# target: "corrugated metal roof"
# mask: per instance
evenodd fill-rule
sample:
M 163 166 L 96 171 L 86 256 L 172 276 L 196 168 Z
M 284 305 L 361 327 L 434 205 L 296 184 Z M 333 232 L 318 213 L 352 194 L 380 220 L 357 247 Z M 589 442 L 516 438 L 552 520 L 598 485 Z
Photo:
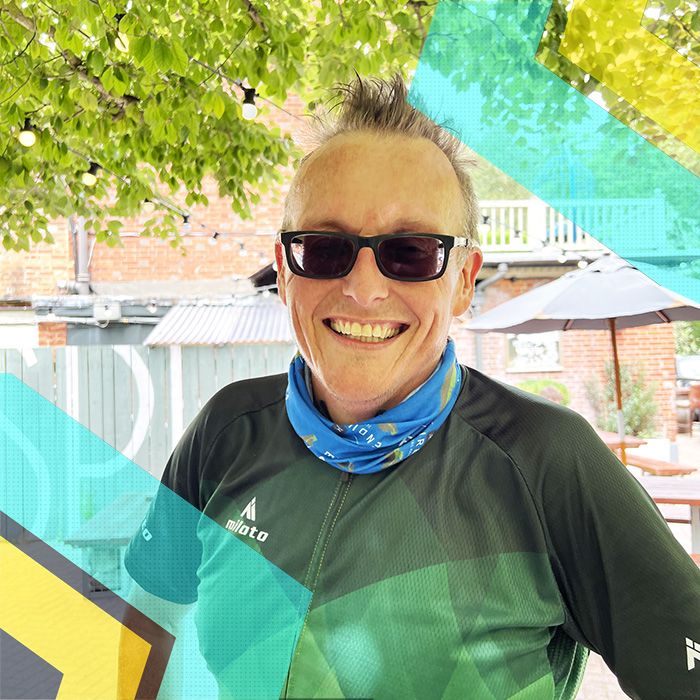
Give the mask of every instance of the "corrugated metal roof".
M 293 342 L 286 308 L 274 294 L 267 298 L 259 295 L 225 300 L 178 304 L 170 310 L 144 341 L 144 345 L 154 346 L 173 345 L 213 345 L 263 343 L 289 343 Z

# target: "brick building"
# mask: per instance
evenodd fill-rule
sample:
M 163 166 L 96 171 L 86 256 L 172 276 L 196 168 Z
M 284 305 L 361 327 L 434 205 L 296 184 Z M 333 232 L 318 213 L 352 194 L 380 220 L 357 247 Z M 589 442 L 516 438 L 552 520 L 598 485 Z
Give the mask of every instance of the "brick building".
M 207 181 L 204 191 L 211 204 L 190 209 L 189 223 L 183 226 L 183 246 L 174 250 L 166 240 L 139 237 L 140 225 L 152 213 L 123 222 L 122 245 L 112 248 L 88 235 L 90 294 L 72 294 L 67 291 L 76 274 L 74 238 L 67 221 L 53 221 L 54 245 L 34 245 L 30 253 L 0 252 L 0 345 L 7 347 L 49 345 L 141 343 L 172 306 L 182 299 L 222 299 L 252 287 L 246 278 L 272 262 L 274 237 L 282 219 L 282 203 L 290 178 L 274 195 L 263 196 L 251 220 L 243 221 L 232 212 L 229 200 L 218 196 L 216 182 Z M 483 311 L 600 256 L 605 249 L 536 199 L 507 202 L 482 202 L 485 265 L 478 280 L 485 280 L 497 271 L 499 263 L 508 262 L 508 272 L 484 289 L 480 307 Z M 602 331 L 572 331 L 551 335 L 546 341 L 557 356 L 523 366 L 513 337 L 494 333 L 476 339 L 459 318 L 452 327 L 461 360 L 513 385 L 532 378 L 552 379 L 567 387 L 571 407 L 593 420 L 593 410 L 586 395 L 586 383 L 592 379 L 602 380 L 605 363 L 611 358 L 609 334 Z M 621 363 L 644 368 L 647 381 L 656 385 L 657 434 L 673 439 L 677 431 L 673 404 L 675 377 L 673 328 L 668 324 L 621 331 L 618 340 Z M 298 140 L 304 127 L 301 102 L 290 98 L 284 111 L 270 107 L 259 118 L 269 120 Z M 176 196 L 172 201 L 185 208 Z

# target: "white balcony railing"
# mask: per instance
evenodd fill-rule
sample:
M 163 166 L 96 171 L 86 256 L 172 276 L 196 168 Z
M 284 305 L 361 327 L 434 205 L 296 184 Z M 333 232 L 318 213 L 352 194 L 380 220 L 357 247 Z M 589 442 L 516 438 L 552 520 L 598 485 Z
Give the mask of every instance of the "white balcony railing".
M 585 231 L 589 229 L 614 231 L 619 230 L 620 222 L 624 221 L 626 226 L 638 222 L 640 232 L 650 226 L 661 227 L 664 223 L 665 209 L 663 197 L 645 199 L 593 199 L 567 200 L 566 206 L 572 208 L 575 213 L 576 224 L 566 218 L 554 208 L 536 198 L 525 200 L 481 200 L 479 206 L 482 219 L 479 229 L 482 249 L 486 252 L 527 252 L 552 247 L 567 251 L 601 250 L 603 246 Z

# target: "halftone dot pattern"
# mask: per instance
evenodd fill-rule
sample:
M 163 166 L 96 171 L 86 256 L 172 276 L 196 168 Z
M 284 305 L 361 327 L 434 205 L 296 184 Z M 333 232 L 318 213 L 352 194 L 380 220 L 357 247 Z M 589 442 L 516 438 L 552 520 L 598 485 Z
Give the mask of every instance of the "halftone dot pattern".
M 695 301 L 700 301 L 700 179 L 548 70 L 535 59 L 551 3 L 540 0 L 522 4 L 511 0 L 486 0 L 463 2 L 444 0 L 437 6 L 409 95 L 411 103 L 439 123 L 448 125 L 460 140 L 566 216 L 608 248 L 634 264 L 655 281 Z
M 194 613 L 201 621 L 214 614 L 228 623 L 217 627 L 202 625 L 197 639 L 194 627 L 177 638 L 173 657 L 182 661 L 181 675 L 187 679 L 188 697 L 216 697 L 217 691 L 235 697 L 260 698 L 279 697 L 310 597 L 307 589 L 181 498 L 11 374 L 0 374 L 0 510 L 97 580 L 102 580 L 105 572 L 83 549 L 68 544 L 76 531 L 85 527 L 80 505 L 88 498 L 97 514 L 120 499 L 143 498 L 155 494 L 167 502 L 168 521 L 174 533 L 195 526 L 217 554 L 218 575 L 216 596 L 203 596 Z M 172 576 L 168 593 L 171 600 L 188 598 L 190 579 L 183 567 L 181 576 Z M 167 629 L 167 605 L 157 597 L 142 612 Z M 225 660 L 226 668 L 207 668 L 199 649 L 204 645 L 210 653 L 209 661 Z M 161 563 L 173 571 L 173 562 L 161 562 L 156 558 L 142 564 L 147 569 L 156 570 Z M 190 553 L 183 546 L 183 563 Z M 215 682 L 211 673 L 214 669 L 219 673 Z M 128 581 L 125 570 L 121 581 Z

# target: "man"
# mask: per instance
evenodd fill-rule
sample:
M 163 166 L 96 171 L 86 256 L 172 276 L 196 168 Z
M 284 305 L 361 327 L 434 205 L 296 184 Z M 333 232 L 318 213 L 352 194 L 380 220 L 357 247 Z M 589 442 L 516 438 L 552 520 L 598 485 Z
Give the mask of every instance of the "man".
M 631 698 L 700 698 L 700 665 L 689 671 L 686 640 L 700 640 L 700 574 L 673 536 L 650 498 L 578 414 L 510 388 L 458 364 L 448 335 L 451 319 L 467 311 L 483 256 L 476 245 L 477 210 L 463 149 L 455 139 L 407 104 L 404 84 L 397 78 L 390 82 L 357 80 L 345 89 L 340 119 L 319 129 L 319 144 L 302 163 L 288 195 L 282 232 L 275 248 L 280 299 L 287 305 L 299 351 L 287 374 L 237 383 L 220 390 L 189 427 L 167 465 L 162 482 L 222 526 L 232 523 L 233 534 L 310 590 L 311 598 L 282 689 L 283 697 L 464 698 L 574 698 L 590 648 L 602 654 Z M 128 571 L 149 592 L 181 604 L 216 595 L 211 547 L 193 545 L 190 570 L 169 571 L 166 553 L 188 539 L 174 534 L 156 503 L 126 555 Z M 199 640 L 219 632 L 224 622 L 210 618 Z M 222 660 L 209 663 L 216 675 Z

